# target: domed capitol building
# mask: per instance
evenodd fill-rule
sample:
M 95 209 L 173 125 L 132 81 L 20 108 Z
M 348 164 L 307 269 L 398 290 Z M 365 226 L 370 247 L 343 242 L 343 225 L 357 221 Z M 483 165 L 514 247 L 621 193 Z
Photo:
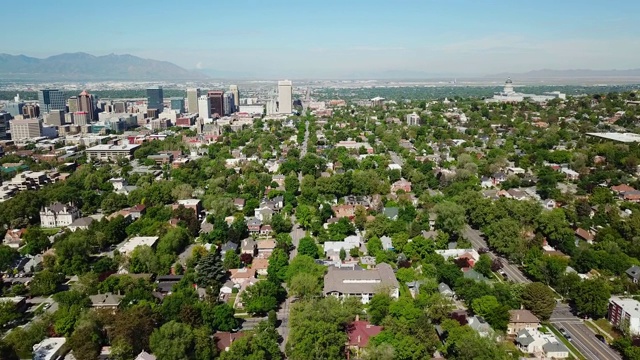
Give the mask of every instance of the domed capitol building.
M 494 94 L 493 98 L 487 99 L 484 101 L 488 103 L 495 102 L 512 103 L 521 102 L 526 99 L 536 102 L 543 102 L 551 100 L 557 98 L 562 99 L 566 99 L 566 94 L 556 91 L 544 93 L 543 95 L 529 94 L 519 93 L 514 90 L 513 83 L 510 77 L 505 81 L 505 85 L 502 92 L 496 93 Z

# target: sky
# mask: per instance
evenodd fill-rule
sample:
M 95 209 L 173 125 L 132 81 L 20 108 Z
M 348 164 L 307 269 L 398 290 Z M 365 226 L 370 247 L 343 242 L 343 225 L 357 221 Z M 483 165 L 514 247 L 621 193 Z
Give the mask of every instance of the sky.
M 232 74 L 290 77 L 344 77 L 382 73 L 415 73 L 451 76 L 482 75 L 543 69 L 623 69 L 640 68 L 640 40 L 636 30 L 637 16 L 640 12 L 640 1 L 552 0 L 446 0 L 203 0 L 176 1 L 118 0 L 90 1 L 64 0 L 33 0 L 28 7 L 21 1 L 5 1 L 2 6 L 3 14 L 15 14 L 3 17 L 0 52 L 40 57 L 70 52 L 86 52 L 94 55 L 125 54 L 172 62 L 187 69 L 203 69 Z

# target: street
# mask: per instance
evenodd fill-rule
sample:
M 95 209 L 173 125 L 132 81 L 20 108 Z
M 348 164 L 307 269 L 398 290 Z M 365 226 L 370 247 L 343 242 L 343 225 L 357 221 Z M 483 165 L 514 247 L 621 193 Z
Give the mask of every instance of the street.
M 513 281 L 517 283 L 530 283 L 531 281 L 527 278 L 522 273 L 518 267 L 509 263 L 506 259 L 503 259 L 495 254 L 491 250 L 487 254 L 493 259 L 500 258 L 503 265 L 503 271 L 507 274 L 507 279 Z M 486 242 L 481 235 L 480 231 L 473 229 L 467 225 L 463 232 L 463 236 L 470 241 L 474 249 L 478 250 L 481 248 L 489 248 Z
M 590 328 L 585 325 L 581 319 L 571 313 L 569 305 L 565 304 L 557 304 L 551 316 L 550 321 L 557 329 L 565 329 L 572 339 L 572 343 L 580 352 L 584 356 L 588 359 L 598 360 L 605 359 L 621 359 L 620 355 L 595 337 L 595 333 Z
M 403 166 L 404 162 L 403 159 L 394 152 L 389 152 L 389 154 L 393 162 L 398 165 Z

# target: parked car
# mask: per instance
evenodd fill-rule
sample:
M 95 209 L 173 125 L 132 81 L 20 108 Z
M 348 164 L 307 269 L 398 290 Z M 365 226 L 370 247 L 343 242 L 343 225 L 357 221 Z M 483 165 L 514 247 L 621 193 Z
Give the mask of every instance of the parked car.
M 606 344 L 607 342 L 604 336 L 600 334 L 596 334 L 595 337 L 602 342 Z

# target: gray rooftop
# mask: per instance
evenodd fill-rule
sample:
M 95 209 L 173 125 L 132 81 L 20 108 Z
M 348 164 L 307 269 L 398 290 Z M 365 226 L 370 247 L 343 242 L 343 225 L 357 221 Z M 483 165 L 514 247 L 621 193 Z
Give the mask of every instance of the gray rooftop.
M 337 292 L 343 294 L 355 294 L 374 293 L 378 292 L 381 287 L 399 288 L 399 284 L 390 265 L 382 263 L 377 265 L 375 269 L 365 270 L 352 270 L 340 269 L 333 267 L 329 267 L 329 270 L 324 279 L 324 294 L 328 294 L 333 292 Z

